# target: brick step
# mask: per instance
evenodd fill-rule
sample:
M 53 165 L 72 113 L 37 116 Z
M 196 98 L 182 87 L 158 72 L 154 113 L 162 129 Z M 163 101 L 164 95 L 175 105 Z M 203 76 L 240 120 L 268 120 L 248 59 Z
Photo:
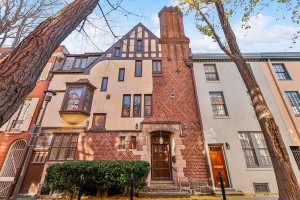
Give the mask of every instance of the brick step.
M 179 191 L 140 191 L 139 193 L 139 197 L 144 198 L 188 198 L 190 197 L 190 193 L 186 191 L 181 191 L 177 190 Z

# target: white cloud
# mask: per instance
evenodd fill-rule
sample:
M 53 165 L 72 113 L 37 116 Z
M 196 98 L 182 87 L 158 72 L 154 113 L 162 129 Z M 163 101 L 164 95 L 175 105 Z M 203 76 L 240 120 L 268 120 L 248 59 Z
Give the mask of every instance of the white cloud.
M 293 34 L 297 32 L 297 28 L 291 26 L 275 24 L 276 20 L 272 17 L 266 16 L 260 14 L 257 16 L 251 18 L 249 24 L 251 28 L 247 30 L 241 28 L 242 22 L 237 23 L 234 27 L 234 31 L 236 35 L 239 44 L 242 50 L 247 51 L 257 51 L 255 52 L 262 51 L 283 51 L 291 45 L 291 41 Z
M 157 24 L 159 24 L 159 19 L 158 14 L 153 14 L 151 18 L 152 23 Z
M 193 54 L 194 53 L 204 53 L 221 52 L 220 48 L 219 47 L 216 42 L 213 42 L 213 41 L 210 37 L 202 35 L 202 34 L 198 32 L 196 35 L 190 38 L 190 46 Z

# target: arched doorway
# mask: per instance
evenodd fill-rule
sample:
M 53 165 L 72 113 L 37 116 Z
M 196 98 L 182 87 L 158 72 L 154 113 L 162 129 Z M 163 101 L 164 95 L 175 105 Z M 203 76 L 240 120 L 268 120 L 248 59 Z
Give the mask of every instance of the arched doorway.
M 153 132 L 151 135 L 151 165 L 151 172 L 152 180 L 172 180 L 171 159 L 170 136 L 169 132 L 159 131 L 157 132 Z
M 4 162 L 3 166 L 0 173 L 0 197 L 7 197 L 14 182 L 19 169 L 20 169 L 24 152 L 26 145 L 26 141 L 22 140 L 17 140 L 12 144 Z

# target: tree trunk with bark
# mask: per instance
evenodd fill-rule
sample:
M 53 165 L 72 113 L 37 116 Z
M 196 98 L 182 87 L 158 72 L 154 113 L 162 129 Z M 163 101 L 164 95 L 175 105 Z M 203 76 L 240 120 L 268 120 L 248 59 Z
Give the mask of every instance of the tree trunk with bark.
M 74 2 L 67 6 L 59 12 L 51 17 L 50 17 L 43 22 L 26 37 L 0 65 L 0 127 L 15 113 L 26 97 L 34 88 L 38 78 L 52 54 L 58 47 L 63 40 L 90 14 L 96 6 L 99 0 L 75 0 Z
M 258 120 L 264 136 L 269 151 L 277 181 L 279 192 L 279 200 L 300 200 L 300 191 L 295 174 L 294 174 L 287 150 L 284 144 L 278 125 L 277 125 L 273 116 L 268 107 L 260 89 L 258 85 L 247 66 L 246 61 L 242 55 L 237 44 L 235 35 L 229 23 L 225 13 L 223 5 L 221 0 L 219 0 L 215 3 L 218 13 L 218 14 L 222 28 L 229 46 L 230 51 L 224 49 L 225 53 L 231 58 L 236 65 L 240 73 L 251 98 L 252 103 Z

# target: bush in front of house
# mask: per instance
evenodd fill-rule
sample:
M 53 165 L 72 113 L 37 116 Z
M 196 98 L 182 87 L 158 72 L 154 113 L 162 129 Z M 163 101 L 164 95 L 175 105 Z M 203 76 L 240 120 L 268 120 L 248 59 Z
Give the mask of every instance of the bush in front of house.
M 120 190 L 124 192 L 129 188 L 130 184 L 130 174 L 134 174 L 134 185 L 135 189 L 143 188 L 146 184 L 146 179 L 148 175 L 150 168 L 149 162 L 143 161 L 131 161 L 119 160 L 117 161 L 78 161 L 61 163 L 57 163 L 52 165 L 48 167 L 47 171 L 47 175 L 45 181 L 45 185 L 47 189 L 53 191 L 59 188 L 62 188 L 69 191 L 71 195 L 77 190 L 80 184 L 80 178 L 81 174 L 84 174 L 84 184 L 93 186 L 100 190 L 109 188 L 114 189 L 114 188 Z

